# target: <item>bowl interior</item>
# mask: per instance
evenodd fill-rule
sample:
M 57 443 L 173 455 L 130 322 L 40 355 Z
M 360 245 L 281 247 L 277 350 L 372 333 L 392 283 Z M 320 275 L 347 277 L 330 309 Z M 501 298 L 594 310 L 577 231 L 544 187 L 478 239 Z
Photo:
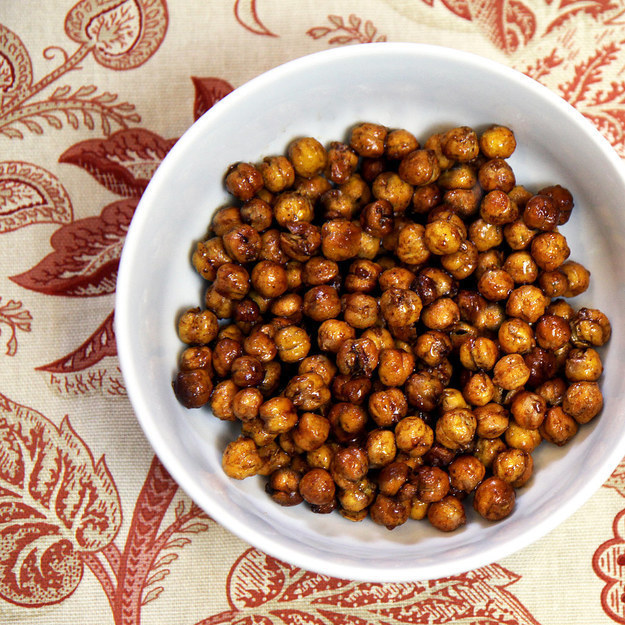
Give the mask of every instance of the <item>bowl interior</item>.
M 157 454 L 185 491 L 214 518 L 243 539 L 274 556 L 304 568 L 334 576 L 373 581 L 404 581 L 434 578 L 461 572 L 499 559 L 549 531 L 581 505 L 606 478 L 624 453 L 625 435 L 622 426 L 623 314 L 625 275 L 622 259 L 625 237 L 620 205 L 625 186 L 620 160 L 587 121 L 551 92 L 520 74 L 476 56 L 434 46 L 386 43 L 347 47 L 311 55 L 279 67 L 245 84 L 214 106 L 177 143 L 154 176 L 137 209 L 123 252 L 117 287 L 116 332 L 120 360 L 129 395 L 138 418 Z M 302 506 L 282 509 L 266 496 L 260 479 L 232 481 L 221 472 L 221 452 L 237 430 L 217 420 L 205 409 L 189 411 L 178 405 L 170 386 L 181 349 L 175 326 L 180 311 L 202 303 L 203 284 L 189 263 L 193 244 L 204 237 L 214 209 L 229 202 L 221 181 L 228 165 L 237 161 L 258 161 L 265 155 L 282 154 L 293 137 L 309 135 L 325 142 L 345 138 L 348 129 L 357 121 L 371 121 L 411 130 L 419 139 L 453 126 L 469 125 L 479 129 L 495 121 L 514 129 L 519 147 L 510 160 L 519 183 L 532 190 L 557 182 L 570 189 L 576 201 L 572 219 L 562 228 L 572 250 L 572 257 L 592 270 L 591 288 L 572 303 L 600 308 L 609 315 L 613 326 L 612 340 L 603 353 L 605 407 L 601 418 L 582 428 L 572 443 L 561 449 L 543 443 L 535 453 L 535 474 L 530 484 L 518 493 L 516 510 L 508 519 L 492 525 L 477 519 L 470 510 L 467 527 L 447 536 L 431 529 L 427 523 L 408 523 L 391 532 L 370 522 L 350 523 L 338 515 L 313 515 Z

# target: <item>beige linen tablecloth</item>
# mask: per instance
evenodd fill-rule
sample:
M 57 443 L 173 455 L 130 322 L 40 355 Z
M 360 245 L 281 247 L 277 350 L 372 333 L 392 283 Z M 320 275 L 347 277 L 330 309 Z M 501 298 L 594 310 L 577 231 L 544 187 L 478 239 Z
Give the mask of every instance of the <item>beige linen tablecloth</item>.
M 496 564 L 468 573 L 427 583 L 378 585 L 324 578 L 278 562 L 230 534 L 190 501 L 168 475 L 145 440 L 128 401 L 116 356 L 113 315 L 116 272 L 125 233 L 143 189 L 172 144 L 201 113 L 239 84 L 287 60 L 327 48 L 378 41 L 411 41 L 446 45 L 492 58 L 538 79 L 589 117 L 622 156 L 625 151 L 625 0 L 301 0 L 0 0 L 0 541 L 0 622 L 27 625 L 198 624 L 203 623 L 352 625 L 420 623 L 579 625 L 625 623 L 625 465 L 620 468 L 580 511 L 545 538 Z

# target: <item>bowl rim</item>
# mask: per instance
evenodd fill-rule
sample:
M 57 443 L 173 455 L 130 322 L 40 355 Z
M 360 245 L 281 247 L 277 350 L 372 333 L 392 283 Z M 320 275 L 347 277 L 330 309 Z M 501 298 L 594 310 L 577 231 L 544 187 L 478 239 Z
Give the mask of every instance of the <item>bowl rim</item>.
M 461 62 L 520 83 L 540 96 L 584 128 L 588 135 L 623 179 L 623 163 L 609 143 L 581 113 L 550 89 L 515 69 L 474 53 L 438 45 L 409 42 L 379 42 L 333 48 L 307 54 L 278 65 L 250 79 L 212 106 L 182 134 L 158 167 L 139 201 L 127 233 L 120 260 L 116 287 L 114 327 L 120 367 L 133 411 L 155 453 L 181 489 L 213 518 L 234 535 L 273 557 L 310 571 L 339 578 L 378 583 L 426 581 L 458 574 L 493 563 L 533 543 L 553 530 L 582 506 L 605 481 L 625 454 L 625 437 L 605 455 L 599 470 L 561 507 L 559 515 L 553 515 L 512 537 L 503 544 L 484 545 L 480 553 L 460 556 L 453 561 L 398 568 L 377 566 L 375 570 L 355 563 L 327 563 L 321 553 L 315 556 L 286 547 L 280 541 L 280 536 L 269 536 L 244 523 L 226 507 L 211 499 L 181 460 L 171 452 L 165 439 L 151 420 L 150 406 L 133 382 L 139 373 L 135 365 L 126 320 L 132 313 L 123 294 L 132 288 L 131 262 L 141 234 L 141 226 L 149 217 L 150 205 L 160 186 L 166 183 L 170 167 L 222 112 L 249 96 L 257 89 L 295 71 L 302 71 L 320 61 L 366 58 L 371 55 L 392 57 L 401 54 L 442 58 Z

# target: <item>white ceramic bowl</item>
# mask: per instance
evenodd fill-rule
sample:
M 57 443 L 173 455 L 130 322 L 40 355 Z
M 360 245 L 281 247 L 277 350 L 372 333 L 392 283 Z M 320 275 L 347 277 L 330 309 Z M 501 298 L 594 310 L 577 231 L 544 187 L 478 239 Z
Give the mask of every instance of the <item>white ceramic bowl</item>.
M 206 113 L 178 141 L 155 174 L 136 211 L 124 246 L 117 286 L 115 328 L 122 371 L 134 411 L 157 454 L 180 486 L 211 516 L 239 537 L 273 556 L 306 569 L 338 577 L 372 581 L 405 581 L 430 579 L 459 573 L 500 559 L 544 535 L 573 513 L 604 481 L 625 453 L 623 402 L 625 279 L 625 223 L 622 212 L 625 184 L 621 162 L 608 144 L 580 114 L 544 87 L 517 72 L 471 54 L 428 45 L 384 43 L 337 48 L 301 58 L 271 70 L 235 90 Z M 514 514 L 494 525 L 477 519 L 471 509 L 467 526 L 449 535 L 434 531 L 427 522 L 410 522 L 391 532 L 370 522 L 350 523 L 337 514 L 314 515 L 303 506 L 282 509 L 264 493 L 262 479 L 231 480 L 221 472 L 221 454 L 226 443 L 234 437 L 234 428 L 217 420 L 205 410 L 184 410 L 170 389 L 181 347 L 176 334 L 176 319 L 181 311 L 202 302 L 202 286 L 189 261 L 193 243 L 204 236 L 214 210 L 228 202 L 222 183 L 225 167 L 236 161 L 258 161 L 265 155 L 283 153 L 292 138 L 307 135 L 326 141 L 344 138 L 349 127 L 361 120 L 410 129 L 418 138 L 459 124 L 480 128 L 495 121 L 514 128 L 519 148 L 510 160 L 519 183 L 535 190 L 546 184 L 560 183 L 572 191 L 576 204 L 571 221 L 563 228 L 572 249 L 572 258 L 585 264 L 592 272 L 592 287 L 575 302 L 600 308 L 610 316 L 614 333 L 604 356 L 605 407 L 602 416 L 581 429 L 574 441 L 562 449 L 543 443 L 535 453 L 535 475 L 530 485 L 519 492 Z

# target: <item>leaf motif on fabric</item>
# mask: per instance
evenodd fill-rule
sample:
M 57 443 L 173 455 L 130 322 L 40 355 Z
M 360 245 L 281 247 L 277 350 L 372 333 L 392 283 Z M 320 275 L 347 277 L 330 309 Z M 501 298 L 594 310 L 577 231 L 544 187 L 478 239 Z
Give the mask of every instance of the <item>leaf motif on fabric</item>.
M 51 236 L 51 244 L 54 251 L 43 258 L 40 262 L 25 273 L 10 277 L 13 281 L 25 288 L 46 294 L 76 297 L 91 297 L 114 293 L 118 267 L 121 251 L 130 222 L 138 201 L 134 198 L 118 201 L 107 205 L 98 217 L 88 217 L 61 227 Z
M 233 608 L 240 608 L 257 607 L 269 602 L 282 592 L 285 581 L 285 576 L 280 562 L 255 549 L 248 549 L 237 560 L 230 571 L 227 580 L 227 594 L 229 605 Z
M 123 197 L 140 197 L 160 163 L 178 139 L 164 139 L 159 135 L 144 128 L 121 129 L 105 139 L 92 139 L 79 142 L 68 149 L 59 157 L 59 162 L 79 166 L 90 174 L 102 185 L 110 191 Z
M 256 0 L 235 0 L 234 7 L 234 15 L 238 23 L 251 33 L 258 35 L 274 37 L 278 36 L 267 28 L 261 20 L 256 9 Z
M 40 413 L 14 402 L 0 393 L 0 596 L 19 605 L 36 606 L 61 601 L 74 591 L 81 579 L 83 568 L 80 553 L 99 551 L 111 543 L 119 530 L 122 519 L 121 505 L 115 484 L 102 457 L 96 463 L 88 448 L 71 426 L 66 416 L 59 428 Z
M 3 341 L 6 346 L 6 355 L 11 356 L 15 356 L 18 347 L 17 336 L 17 331 L 30 332 L 31 328 L 32 314 L 27 310 L 23 309 L 22 302 L 13 300 L 3 303 L 0 296 L 0 335 L 2 335 L 3 329 L 1 326 L 5 326 L 5 330 L 8 330 L 8 338 L 3 337 Z
M 614 489 L 617 493 L 623 497 L 625 497 L 625 460 L 624 458 L 614 470 L 610 476 L 603 485 L 605 487 Z
M 126 70 L 138 67 L 147 61 L 160 46 L 166 34 L 168 23 L 168 14 L 165 0 L 81 0 L 67 14 L 65 22 L 65 30 L 68 36 L 79 43 L 91 46 L 96 60 L 105 67 L 116 70 Z
M 442 0 L 443 5 L 456 15 L 468 21 L 472 21 L 471 12 L 469 6 L 469 0 Z
M 195 88 L 194 113 L 194 119 L 196 120 L 208 110 L 217 102 L 234 90 L 233 86 L 223 79 L 214 77 L 206 77 L 204 78 L 192 76 L 191 79 Z
M 620 4 L 616 3 L 611 0 L 561 0 L 557 5 L 557 15 L 547 26 L 544 34 L 547 35 L 561 26 L 567 21 L 579 14 L 583 14 L 596 20 L 603 14 L 607 13 L 619 8 Z
M 0 234 L 6 232 L 13 231 L 26 226 L 39 223 L 53 223 L 66 224 L 71 222 L 73 218 L 73 210 L 71 201 L 67 193 L 58 179 L 48 171 L 34 164 L 18 161 L 2 161 L 0 165 Z
M 19 37 L 5 26 L 0 23 L 0 106 L 3 101 L 21 90 L 30 87 L 32 83 L 32 71 L 31 60 L 28 51 Z

